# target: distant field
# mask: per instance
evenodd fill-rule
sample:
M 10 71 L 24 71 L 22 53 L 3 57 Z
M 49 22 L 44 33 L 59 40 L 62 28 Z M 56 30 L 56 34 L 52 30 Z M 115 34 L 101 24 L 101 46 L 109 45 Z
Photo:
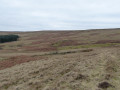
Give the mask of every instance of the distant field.
M 0 90 L 119 90 L 120 88 L 120 33 L 120 29 L 109 29 L 103 30 L 95 30 L 73 31 L 48 31 L 26 32 L 0 32 L 0 35 L 5 35 L 12 34 L 19 35 L 20 37 L 18 41 L 8 42 L 4 43 L 0 43 Z

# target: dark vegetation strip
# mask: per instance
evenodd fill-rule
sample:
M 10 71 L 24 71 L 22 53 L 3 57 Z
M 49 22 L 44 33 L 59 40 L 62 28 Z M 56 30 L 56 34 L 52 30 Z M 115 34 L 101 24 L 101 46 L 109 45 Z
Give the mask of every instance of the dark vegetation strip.
M 84 50 L 72 51 L 58 52 L 53 52 L 46 54 L 39 55 L 27 56 L 23 55 L 19 56 L 11 57 L 5 60 L 0 61 L 0 70 L 1 70 L 12 67 L 13 66 L 28 62 L 32 61 L 43 60 L 41 59 L 45 60 L 49 57 L 45 57 L 48 55 L 62 55 L 75 53 L 80 52 L 90 52 L 94 50 L 92 49 L 86 49 Z
M 0 35 L 0 43 L 10 42 L 13 41 L 17 41 L 19 37 L 18 35 Z
M 61 52 L 57 51 L 49 53 L 47 53 L 39 56 L 43 56 L 46 55 L 44 56 L 49 55 L 62 55 L 75 53 L 82 52 L 90 52 L 94 50 L 92 49 L 83 49 L 85 50 L 80 50 L 68 51 Z

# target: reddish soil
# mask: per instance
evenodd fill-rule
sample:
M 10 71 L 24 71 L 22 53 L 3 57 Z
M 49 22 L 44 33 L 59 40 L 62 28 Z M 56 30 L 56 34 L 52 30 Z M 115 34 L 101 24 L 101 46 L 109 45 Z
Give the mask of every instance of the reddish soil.
M 0 70 L 14 66 L 18 64 L 19 64 L 32 61 L 39 60 L 44 58 L 44 59 L 46 58 L 42 56 L 38 56 L 32 57 L 33 56 L 28 56 L 20 55 L 22 56 L 18 56 L 12 57 L 6 60 L 2 61 L 0 61 Z
M 59 43 L 60 43 L 59 46 L 59 47 L 62 46 L 70 46 L 74 45 L 78 45 L 80 44 L 76 41 L 72 40 L 62 40 L 64 41 L 60 41 L 53 44 L 53 45 Z
M 120 35 L 120 33 L 113 33 L 115 34 L 110 34 L 106 36 L 111 36 L 111 37 Z
M 120 43 L 120 40 L 101 40 L 99 41 L 98 41 L 94 44 L 99 44 L 112 43 Z
M 36 42 L 32 42 L 31 44 L 36 44 L 34 45 L 39 44 L 43 43 L 43 41 L 34 41 Z
M 77 41 L 69 40 L 65 40 L 67 41 L 63 41 L 60 46 L 69 46 L 74 45 L 78 45 L 78 42 Z
M 92 33 L 89 35 L 99 35 L 99 33 Z

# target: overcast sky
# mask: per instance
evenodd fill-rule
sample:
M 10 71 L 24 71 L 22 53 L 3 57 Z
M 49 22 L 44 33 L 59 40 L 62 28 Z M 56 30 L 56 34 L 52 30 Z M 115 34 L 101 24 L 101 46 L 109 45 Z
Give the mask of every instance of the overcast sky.
M 120 28 L 120 0 L 0 0 L 0 31 L 28 31 L 35 30 L 33 31 L 42 30 L 78 30 L 87 29 L 106 28 Z

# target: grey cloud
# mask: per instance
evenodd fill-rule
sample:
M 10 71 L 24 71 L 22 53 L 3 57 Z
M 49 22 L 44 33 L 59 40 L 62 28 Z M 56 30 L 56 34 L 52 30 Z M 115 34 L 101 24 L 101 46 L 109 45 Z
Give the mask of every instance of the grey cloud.
M 104 28 L 116 28 L 120 27 L 120 9 L 119 11 L 120 5 L 119 6 L 120 0 L 76 0 L 0 0 L 0 30 L 13 30 L 17 31 L 17 30 L 21 31 L 38 30 L 59 30 L 64 29 L 62 30 L 69 29 L 85 29 Z

